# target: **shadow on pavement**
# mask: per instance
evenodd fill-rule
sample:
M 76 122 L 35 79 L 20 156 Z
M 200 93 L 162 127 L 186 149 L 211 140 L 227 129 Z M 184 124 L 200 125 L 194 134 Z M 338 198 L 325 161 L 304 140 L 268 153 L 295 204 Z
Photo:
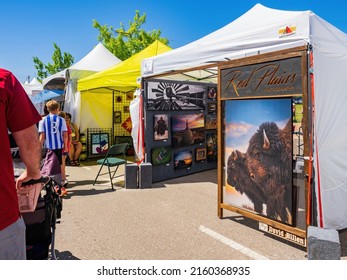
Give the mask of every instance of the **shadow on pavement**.
M 78 181 L 69 181 L 69 185 L 68 185 L 70 188 L 76 186 L 91 185 L 94 183 L 94 180 L 80 180 Z
M 270 234 L 263 231 L 259 229 L 259 222 L 255 220 L 248 218 L 244 216 L 240 215 L 241 216 L 235 216 L 223 217 L 223 219 L 227 219 L 231 220 L 236 223 L 238 223 L 251 228 L 260 232 L 264 234 L 264 236 L 266 236 L 272 239 L 274 239 L 280 242 L 293 247 L 300 250 L 305 251 L 306 251 L 306 248 L 302 246 L 298 245 L 294 243 L 281 238 Z
M 258 230 L 259 226 L 259 222 L 255 220 L 251 219 L 241 215 L 237 216 L 225 216 L 221 219 L 227 219 L 232 220 L 232 221 L 246 226 L 254 229 Z
M 159 182 L 154 182 L 151 187 L 163 186 L 163 182 L 166 185 L 174 184 L 187 183 L 204 183 L 209 182 L 217 184 L 217 169 L 213 169 L 205 171 L 197 172 L 193 174 L 185 175 L 171 179 Z
M 55 250 L 55 253 L 57 260 L 80 260 L 80 259 L 74 256 L 70 251 L 66 251 L 60 252 L 57 250 Z

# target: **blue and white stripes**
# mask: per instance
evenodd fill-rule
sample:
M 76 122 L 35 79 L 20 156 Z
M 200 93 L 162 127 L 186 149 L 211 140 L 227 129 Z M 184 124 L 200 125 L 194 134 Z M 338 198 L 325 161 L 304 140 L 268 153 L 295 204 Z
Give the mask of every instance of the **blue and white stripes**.
M 53 114 L 48 114 L 39 124 L 39 132 L 45 132 L 45 147 L 49 149 L 55 150 L 56 149 L 62 149 L 64 145 L 63 139 L 62 135 L 64 131 L 67 131 L 66 120 L 57 115 Z

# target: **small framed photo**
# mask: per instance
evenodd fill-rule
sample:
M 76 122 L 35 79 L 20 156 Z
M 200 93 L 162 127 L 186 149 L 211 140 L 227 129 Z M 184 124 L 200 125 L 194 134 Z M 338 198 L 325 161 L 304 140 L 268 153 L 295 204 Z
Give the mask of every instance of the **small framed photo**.
M 126 113 L 130 113 L 130 111 L 129 106 L 123 106 L 123 112 Z
M 217 103 L 215 102 L 210 102 L 207 104 L 207 108 L 208 114 L 216 114 L 217 108 Z
M 215 87 L 211 87 L 209 88 L 208 89 L 208 93 L 207 95 L 208 99 L 216 99 L 217 97 L 217 88 Z
M 197 162 L 206 160 L 207 150 L 205 147 L 203 148 L 196 148 L 196 152 L 195 150 L 196 154 L 195 161 Z
M 116 100 L 118 103 L 122 102 L 122 97 L 121 96 L 117 96 L 116 99 Z
M 210 115 L 206 115 L 206 129 L 217 129 L 217 118 L 216 114 L 212 114 Z
M 192 166 L 193 158 L 192 151 L 190 150 L 186 150 L 182 151 L 179 151 L 174 153 L 174 170 L 181 169 L 188 169 Z
M 168 135 L 169 121 L 168 114 L 156 114 L 153 119 L 154 123 L 153 122 L 154 140 L 166 140 L 168 139 Z
M 121 111 L 114 111 L 114 123 L 121 123 Z
M 126 96 L 126 100 L 130 101 L 131 100 L 133 99 L 133 93 L 127 93 Z
M 217 141 L 217 132 L 215 131 L 210 131 L 206 133 L 206 143 L 207 153 L 206 151 L 207 158 L 207 162 L 210 162 L 217 161 L 217 155 L 218 157 L 217 150 L 218 152 Z
M 151 154 L 152 162 L 153 166 L 166 164 L 170 163 L 172 155 L 172 147 L 170 146 L 165 146 L 163 147 L 158 147 L 152 148 Z

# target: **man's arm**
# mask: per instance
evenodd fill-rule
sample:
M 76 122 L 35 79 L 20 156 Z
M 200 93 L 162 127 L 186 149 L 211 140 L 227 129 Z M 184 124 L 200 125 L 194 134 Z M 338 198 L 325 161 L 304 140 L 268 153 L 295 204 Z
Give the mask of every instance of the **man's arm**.
M 26 171 L 22 174 L 21 174 L 17 180 L 17 188 L 21 186 L 22 182 L 25 182 L 31 179 L 39 179 L 41 176 L 40 172 L 41 154 L 41 146 L 36 126 L 36 124 L 25 129 L 15 132 L 11 132 L 19 148 L 20 156 L 22 160 L 26 167 Z

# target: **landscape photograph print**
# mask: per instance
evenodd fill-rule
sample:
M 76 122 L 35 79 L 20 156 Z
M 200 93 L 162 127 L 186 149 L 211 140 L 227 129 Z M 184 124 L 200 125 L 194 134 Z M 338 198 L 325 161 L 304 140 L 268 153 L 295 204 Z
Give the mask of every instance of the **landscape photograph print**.
M 176 151 L 174 154 L 174 168 L 175 170 L 180 169 L 186 169 L 192 166 L 193 158 L 193 154 L 191 150 L 185 150 L 183 151 Z
M 204 113 L 199 113 L 197 114 L 184 114 L 173 116 L 171 117 L 172 139 L 172 147 L 179 147 L 192 145 L 202 143 L 205 141 L 205 130 Z
M 206 88 L 201 85 L 185 84 L 168 81 L 166 82 L 148 82 L 147 91 L 147 104 L 148 110 L 174 111 L 181 110 L 201 110 L 205 109 L 205 102 Z
M 292 102 L 290 98 L 272 99 L 236 100 L 227 100 L 225 104 L 225 143 L 224 147 L 225 163 L 225 193 L 224 198 L 226 203 L 249 211 L 253 211 L 268 218 L 288 224 L 292 224 L 293 209 L 292 172 L 293 143 L 292 136 Z

